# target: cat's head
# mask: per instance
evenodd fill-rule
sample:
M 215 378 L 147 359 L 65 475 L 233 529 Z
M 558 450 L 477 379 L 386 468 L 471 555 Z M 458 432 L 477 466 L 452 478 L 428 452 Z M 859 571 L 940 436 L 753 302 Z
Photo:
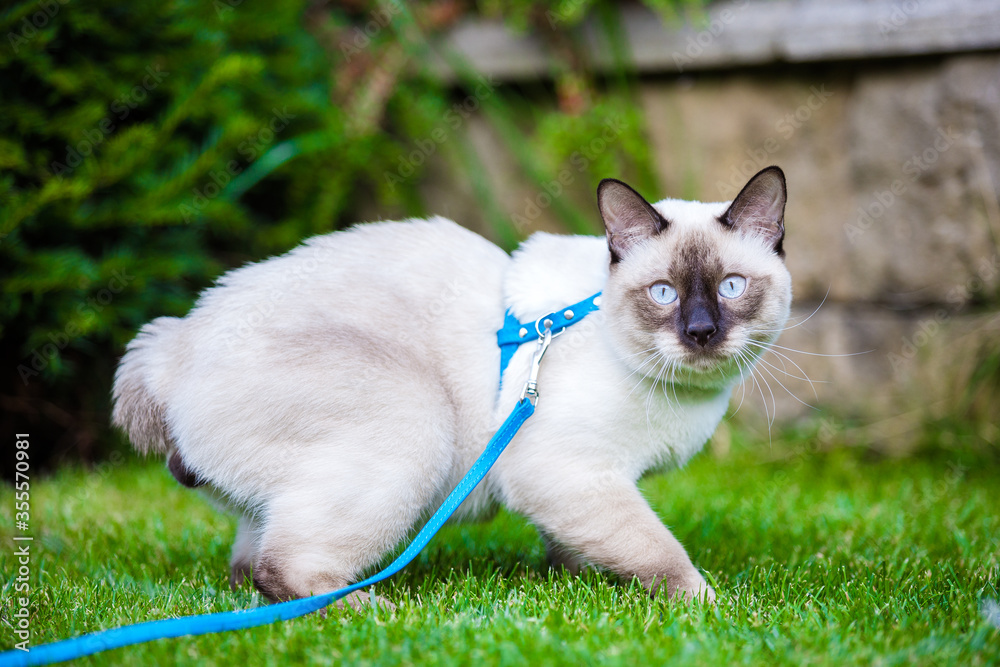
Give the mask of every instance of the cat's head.
M 792 297 L 790 276 L 785 266 L 783 246 L 786 187 L 783 172 L 772 165 L 752 177 L 733 202 L 713 203 L 665 200 L 652 205 L 626 184 L 609 178 L 600 183 L 597 200 L 605 224 L 611 263 L 603 304 L 616 348 L 627 365 L 646 376 L 708 390 L 728 385 L 773 343 L 788 317 Z

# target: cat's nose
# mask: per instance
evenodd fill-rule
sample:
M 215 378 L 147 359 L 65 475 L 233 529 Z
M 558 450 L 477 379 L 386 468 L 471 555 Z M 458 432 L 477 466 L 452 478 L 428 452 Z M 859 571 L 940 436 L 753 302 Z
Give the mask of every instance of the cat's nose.
M 708 343 L 712 335 L 716 333 L 717 329 L 715 325 L 710 320 L 701 320 L 688 323 L 686 329 L 686 333 L 697 342 L 699 346 L 705 347 Z

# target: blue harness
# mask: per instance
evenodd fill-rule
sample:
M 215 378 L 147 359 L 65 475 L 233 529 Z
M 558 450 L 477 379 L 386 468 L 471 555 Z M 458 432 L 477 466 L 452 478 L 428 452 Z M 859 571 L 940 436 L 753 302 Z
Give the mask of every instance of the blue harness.
M 153 621 L 106 630 L 31 648 L 27 651 L 11 650 L 0 654 L 0 667 L 47 664 L 65 661 L 113 649 L 164 638 L 201 635 L 250 628 L 299 617 L 319 610 L 355 591 L 384 580 L 399 572 L 415 558 L 484 477 L 523 424 L 534 412 L 537 399 L 537 376 L 540 361 L 555 334 L 577 322 L 598 308 L 600 301 L 600 293 L 529 324 L 521 324 L 508 310 L 503 327 L 498 333 L 498 341 L 501 351 L 501 377 L 516 349 L 522 344 L 535 340 L 539 341 L 520 400 L 471 468 L 415 537 L 410 545 L 384 570 L 364 580 L 333 592 L 266 606 L 250 610 L 225 612 Z
M 503 374 L 514 354 L 520 345 L 540 338 L 545 328 L 551 329 L 556 335 L 565 328 L 581 320 L 587 315 L 600 307 L 601 291 L 588 298 L 545 316 L 534 322 L 522 323 L 507 309 L 503 326 L 497 333 L 498 345 L 501 351 L 500 368 L 501 383 Z

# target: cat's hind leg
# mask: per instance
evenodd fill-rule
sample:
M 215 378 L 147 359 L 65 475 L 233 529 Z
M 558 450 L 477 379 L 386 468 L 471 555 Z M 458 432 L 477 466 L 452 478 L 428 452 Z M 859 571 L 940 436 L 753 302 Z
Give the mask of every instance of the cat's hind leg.
M 539 531 L 545 546 L 547 559 L 550 565 L 554 569 L 564 569 L 572 575 L 578 575 L 587 564 L 581 556 L 557 541 L 551 536 L 543 531 Z
M 289 481 L 266 505 L 260 545 L 253 563 L 253 582 L 270 600 L 285 600 L 329 592 L 353 583 L 407 536 L 423 514 L 434 508 L 448 490 L 454 439 L 449 416 L 414 399 L 412 410 L 404 410 L 398 404 L 407 400 L 397 395 L 393 419 L 382 419 L 343 430 L 336 441 L 306 457 L 296 469 L 297 478 Z M 354 593 L 346 601 L 354 606 L 368 602 L 368 593 Z M 422 397 L 427 388 L 410 396 Z
M 233 545 L 230 563 L 230 587 L 235 590 L 241 586 L 245 580 L 251 576 L 252 567 L 256 551 L 260 528 L 251 516 L 241 515 L 236 537 Z

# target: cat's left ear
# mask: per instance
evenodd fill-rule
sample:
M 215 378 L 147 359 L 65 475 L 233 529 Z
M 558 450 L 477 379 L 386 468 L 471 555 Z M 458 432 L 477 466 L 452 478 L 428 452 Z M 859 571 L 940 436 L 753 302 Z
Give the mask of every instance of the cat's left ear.
M 779 256 L 784 256 L 783 246 L 784 230 L 783 218 L 787 195 L 785 177 L 782 170 L 776 166 L 771 166 L 764 169 L 751 178 L 734 200 L 727 210 L 719 219 L 726 226 L 744 233 L 761 237 L 771 245 Z
M 628 185 L 615 179 L 602 179 L 597 190 L 598 206 L 604 222 L 612 264 L 617 263 L 637 245 L 663 231 L 668 225 L 667 221 L 640 195 Z

